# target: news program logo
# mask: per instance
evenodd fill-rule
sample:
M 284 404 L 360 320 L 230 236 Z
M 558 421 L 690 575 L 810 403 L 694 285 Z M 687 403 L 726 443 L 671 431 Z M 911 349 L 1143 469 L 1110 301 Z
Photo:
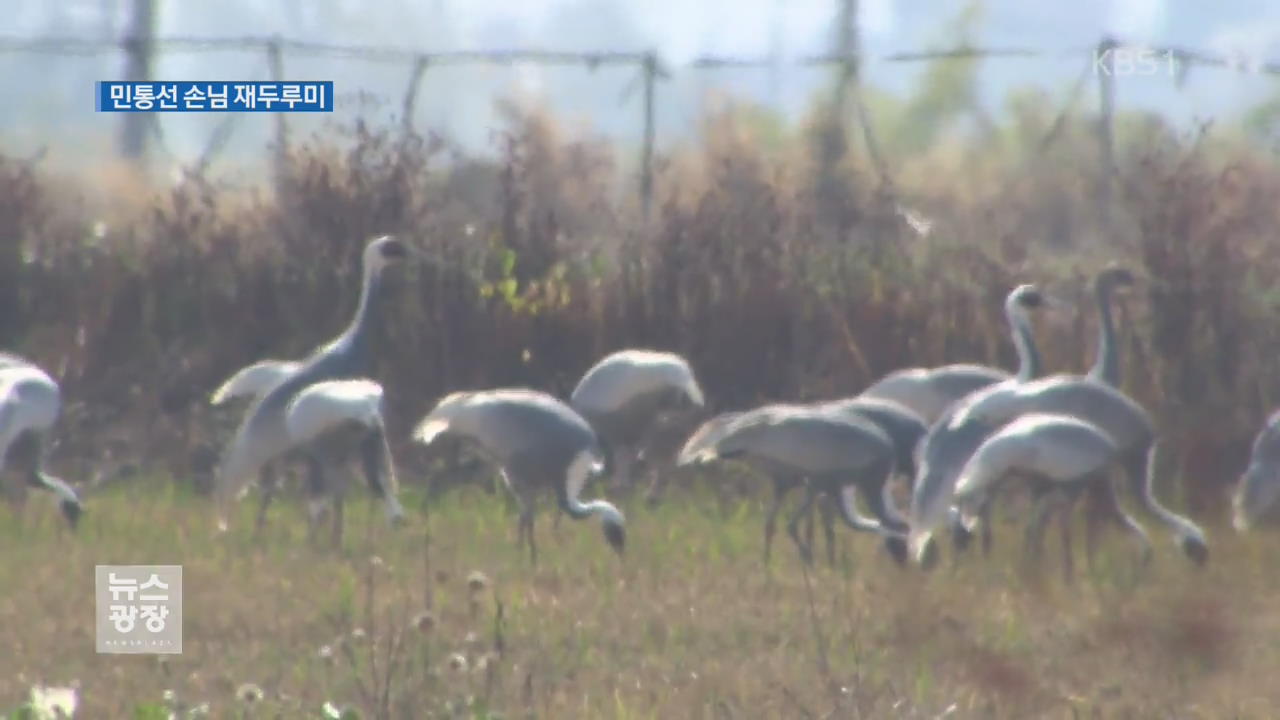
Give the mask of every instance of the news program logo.
M 334 82 L 329 81 L 263 82 L 176 81 L 98 81 L 96 93 L 96 110 L 100 112 L 332 112 L 334 108 Z
M 98 653 L 121 654 L 182 654 L 182 567 L 177 565 L 141 566 L 122 566 L 96 565 L 95 570 L 96 602 L 96 648 Z

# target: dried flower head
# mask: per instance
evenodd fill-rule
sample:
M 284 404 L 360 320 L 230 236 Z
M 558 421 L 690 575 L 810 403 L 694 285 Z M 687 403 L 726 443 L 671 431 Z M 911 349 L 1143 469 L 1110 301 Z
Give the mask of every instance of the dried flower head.
M 489 579 L 482 571 L 476 570 L 470 573 L 467 578 L 467 585 L 469 590 L 473 593 L 479 593 L 486 589 L 489 585 Z
M 263 690 L 258 685 L 251 683 L 245 683 L 240 685 L 236 692 L 237 699 L 247 704 L 251 704 L 256 703 L 262 700 L 264 696 Z
M 30 688 L 30 705 L 36 717 L 47 718 L 73 718 L 78 702 L 77 693 L 75 687 L 57 687 L 36 685 Z
M 496 653 L 490 652 L 486 652 L 477 659 L 473 668 L 474 672 L 482 674 L 498 661 L 498 657 Z
M 335 652 L 332 646 L 327 644 L 320 647 L 318 654 L 319 659 L 326 664 L 334 664 L 336 660 Z
M 434 629 L 436 621 L 433 615 L 429 610 L 416 614 L 412 620 L 412 627 L 424 635 L 430 634 Z

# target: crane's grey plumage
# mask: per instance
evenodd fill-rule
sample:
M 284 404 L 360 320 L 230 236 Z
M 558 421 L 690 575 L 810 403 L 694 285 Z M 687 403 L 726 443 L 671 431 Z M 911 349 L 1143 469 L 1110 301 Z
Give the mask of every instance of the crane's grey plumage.
M 60 509 L 71 527 L 76 528 L 83 510 L 76 491 L 63 480 L 43 471 L 45 437 L 59 416 L 61 408 L 61 393 L 58 384 L 42 369 L 16 356 L 6 354 L 4 366 L 0 366 L 0 472 L 7 470 L 21 474 L 21 482 L 13 489 L 18 503 L 24 502 L 27 485 L 52 492 L 58 499 Z
M 982 443 L 965 464 L 956 481 L 955 500 L 966 522 L 971 522 L 971 509 L 987 507 L 992 496 L 1011 474 L 1016 474 L 1032 483 L 1037 500 L 1035 513 L 1027 526 L 1027 550 L 1037 558 L 1042 546 L 1045 518 L 1054 507 L 1044 499 L 1052 494 L 1062 500 L 1063 514 L 1068 517 L 1071 506 L 1082 491 L 1105 484 L 1110 485 L 1110 469 L 1118 463 L 1121 454 L 1114 441 L 1096 425 L 1065 415 L 1029 413 L 1006 425 Z M 1069 582 L 1073 573 L 1069 522 L 1062 522 L 1064 578 Z M 1088 558 L 1092 563 L 1092 544 Z
M 1238 532 L 1246 532 L 1265 515 L 1280 495 L 1280 411 L 1275 411 L 1267 419 L 1255 437 L 1251 449 L 1249 464 L 1239 480 L 1237 488 L 1233 495 L 1233 525 Z
M 985 387 L 948 406 L 932 425 L 922 442 L 917 456 L 916 479 L 913 484 L 910 517 L 912 551 L 920 563 L 925 561 L 924 551 L 931 547 L 930 539 L 933 529 L 945 520 L 956 518 L 949 512 L 955 477 L 971 454 L 995 428 L 975 423 L 961 423 L 958 417 L 968 405 L 989 398 L 996 399 L 1038 376 L 1041 371 L 1041 360 L 1030 325 L 1030 313 L 1057 301 L 1050 301 L 1034 284 L 1021 284 L 1007 295 L 1004 307 L 1019 360 L 1018 372 L 1013 377 Z M 963 548 L 968 536 L 959 525 L 953 525 L 959 546 Z M 989 525 L 983 525 L 984 547 L 989 545 Z
M 932 368 L 906 368 L 893 371 L 864 390 L 862 396 L 885 399 L 897 402 L 912 409 L 929 423 L 933 423 L 950 405 L 964 397 L 985 387 L 1009 379 L 1010 374 L 998 368 L 968 363 L 958 363 Z
M 1116 290 L 1132 287 L 1136 281 L 1133 273 L 1125 267 L 1113 265 L 1102 270 L 1095 277 L 1093 285 L 1098 314 L 1099 334 L 1094 363 L 1086 377 L 1118 388 L 1121 382 L 1119 348 L 1115 335 L 1114 322 L 1111 309 L 1111 297 Z M 1098 488 L 1090 486 L 1089 497 L 1092 502 L 1091 511 L 1086 514 L 1087 529 L 1086 536 L 1090 549 L 1095 539 L 1097 524 L 1104 516 L 1117 513 L 1123 517 L 1117 518 L 1122 526 L 1131 530 L 1138 524 L 1119 507 L 1112 488 Z M 957 551 L 963 551 L 968 544 L 963 538 L 975 524 L 981 526 L 984 552 L 989 552 L 991 532 L 989 520 L 986 516 L 992 506 L 989 502 L 981 505 L 982 516 L 964 528 L 952 528 L 958 538 L 962 538 L 957 544 Z M 1046 491 L 1046 485 L 1034 485 L 1032 493 L 1035 500 Z
M 621 486 L 630 487 L 632 467 L 658 424 L 703 408 L 705 403 L 703 392 L 689 363 L 678 354 L 646 349 L 625 349 L 607 355 L 586 371 L 570 395 L 569 405 L 591 424 L 604 446 L 614 481 Z M 655 483 L 651 489 L 654 494 L 661 489 Z
M 373 493 L 384 501 L 388 518 L 403 518 L 403 510 L 397 498 L 398 484 L 393 461 L 387 441 L 383 416 L 383 387 L 372 380 L 361 378 L 318 382 L 306 387 L 291 400 L 285 411 L 285 424 L 295 447 L 310 448 L 317 458 L 315 482 L 311 488 L 310 507 L 313 531 L 320 515 L 327 508 L 333 512 L 333 540 L 335 545 L 341 542 L 343 504 L 346 486 L 346 473 L 334 473 L 353 453 L 358 455 Z
M 302 362 L 268 359 L 254 363 L 239 370 L 218 387 L 210 396 L 210 405 L 215 406 L 225 406 L 236 400 L 252 401 L 260 398 L 302 366 Z M 263 464 L 259 472 L 259 506 L 255 524 L 255 536 L 260 535 L 265 524 L 267 510 L 278 487 L 278 479 L 275 471 L 276 461 L 271 461 Z M 308 489 L 313 493 L 318 492 L 322 486 L 318 461 L 314 458 L 303 454 L 302 459 L 308 467 Z
M 625 547 L 625 517 L 613 504 L 601 499 L 585 502 L 578 499 L 587 482 L 604 472 L 604 452 L 597 435 L 588 421 L 566 404 L 546 393 L 524 388 L 507 388 L 494 390 L 457 392 L 444 397 L 419 423 L 413 433 L 414 439 L 426 445 L 445 434 L 469 441 L 485 456 L 500 468 L 504 481 L 520 505 L 519 540 L 528 543 L 531 559 L 536 565 L 537 551 L 534 536 L 534 517 L 537 490 L 548 487 L 553 490 L 561 510 L 575 519 L 600 515 L 605 540 L 619 554 Z
M 891 440 L 880 427 L 861 415 L 836 413 L 832 410 L 802 405 L 774 404 L 709 422 L 692 435 L 676 461 L 682 466 L 732 459 L 744 460 L 774 477 L 780 474 L 805 478 L 806 497 L 787 525 L 788 531 L 806 564 L 812 561 L 812 550 L 798 535 L 799 520 L 806 514 L 819 494 L 826 495 L 837 501 L 842 518 L 852 529 L 880 534 L 895 559 L 905 559 L 905 520 L 887 500 L 885 488 L 894 470 L 896 452 Z M 855 495 L 861 495 L 875 519 L 869 520 L 856 512 Z
M 864 417 L 877 425 L 889 438 L 895 449 L 895 473 L 906 480 L 908 487 L 914 477 L 916 449 L 929 428 L 924 420 L 911 409 L 894 401 L 872 397 L 856 396 L 849 398 L 814 403 L 813 407 L 841 414 L 855 414 Z M 776 473 L 774 477 L 774 495 L 772 504 L 766 516 L 766 549 L 770 547 L 777 514 L 786 495 L 794 488 L 803 485 L 803 478 L 786 473 Z M 832 503 L 819 501 L 817 505 L 820 511 L 829 562 L 834 563 L 834 508 Z M 807 516 L 807 543 L 813 545 L 813 512 Z M 885 484 L 884 493 L 892 492 L 892 484 Z M 896 508 L 896 503 L 886 499 L 890 506 Z
M 1203 530 L 1192 521 L 1164 507 L 1154 495 L 1154 486 L 1159 443 L 1151 417 L 1138 403 L 1117 389 L 1082 376 L 1061 375 L 1036 380 L 1017 387 L 1010 393 L 991 402 L 979 402 L 963 409 L 958 420 L 963 424 L 999 428 L 1026 414 L 1039 413 L 1068 415 L 1091 423 L 1109 435 L 1121 453 L 1121 461 L 1132 495 L 1140 505 L 1172 530 L 1175 541 L 1187 557 L 1197 564 L 1203 564 L 1208 559 L 1208 547 Z M 1128 516 L 1118 515 L 1116 519 L 1145 546 L 1144 559 L 1151 554 L 1145 531 Z
M 302 367 L 302 362 L 268 359 L 254 363 L 239 370 L 217 388 L 210 398 L 210 405 L 221 406 L 234 399 L 243 398 L 255 399 L 264 395 L 275 386 Z
M 381 289 L 385 269 L 408 258 L 411 250 L 405 243 L 391 236 L 382 236 L 369 241 L 362 255 L 363 282 L 357 309 L 348 327 L 336 338 L 317 349 L 294 371 L 254 401 L 227 450 L 219 467 L 215 487 L 219 508 L 219 526 L 225 528 L 228 503 L 242 495 L 264 465 L 292 450 L 295 446 L 285 421 L 287 405 L 303 390 L 312 384 L 328 380 L 347 379 L 368 375 L 373 350 L 371 340 L 372 325 L 383 299 Z

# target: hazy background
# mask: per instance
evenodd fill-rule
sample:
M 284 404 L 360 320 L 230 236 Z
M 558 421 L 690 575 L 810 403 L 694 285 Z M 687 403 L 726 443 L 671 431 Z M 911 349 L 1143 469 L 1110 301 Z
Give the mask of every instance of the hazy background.
M 661 144 L 696 133 L 699 113 L 709 99 L 723 93 L 764 103 L 793 119 L 801 118 L 830 72 L 787 63 L 789 58 L 830 49 L 837 6 L 834 0 L 555 0 L 516 2 L 493 0 L 225 0 L 159 1 L 158 36 L 266 36 L 352 45 L 395 46 L 425 50 L 533 48 L 575 50 L 657 51 L 674 73 L 657 92 L 657 127 Z M 1280 59 L 1280 4 L 1264 0 L 1086 0 L 1082 2 L 986 0 L 970 24 L 973 44 L 988 47 L 1016 46 L 1080 52 L 1040 59 L 988 59 L 973 70 L 980 110 L 998 118 L 1012 91 L 1038 86 L 1058 103 L 1084 66 L 1086 49 L 1108 31 L 1125 40 L 1170 44 L 1264 60 Z M 491 148 L 495 97 L 520 96 L 544 101 L 564 120 L 634 145 L 642 132 L 639 70 L 621 67 L 583 68 L 520 67 L 432 67 L 422 82 L 415 120 L 475 152 Z M 0 140 L 5 151 L 24 156 L 45 147 L 58 163 L 94 161 L 112 153 L 120 117 L 93 112 L 93 82 L 121 76 L 124 60 L 119 50 L 107 49 L 86 58 L 6 51 L 0 74 L 8 95 L 0 107 Z M 1120 79 L 1117 93 L 1121 109 L 1154 111 L 1180 127 L 1212 117 L 1220 128 L 1258 119 L 1278 93 L 1273 77 L 1213 68 L 1194 68 L 1180 88 L 1167 76 Z M 966 4 L 953 0 L 861 0 L 860 21 L 866 80 L 873 92 L 910 95 L 927 65 L 876 62 L 887 53 L 957 45 L 955 20 Z M 291 116 L 292 127 L 304 131 L 327 119 L 348 119 L 358 112 L 387 118 L 398 110 L 410 72 L 408 65 L 285 55 L 287 77 L 335 80 L 342 99 L 334 118 Z M 127 24 L 130 0 L 5 0 L 0 33 L 9 38 L 68 36 L 107 40 L 121 35 Z M 157 57 L 157 79 L 267 79 L 267 62 L 261 50 L 210 53 L 166 52 Z M 154 155 L 159 163 L 186 163 L 200 154 L 220 116 L 161 115 L 162 140 Z M 218 164 L 254 160 L 271 134 L 270 114 L 235 118 L 232 137 Z M 699 54 L 778 57 L 777 68 L 702 70 L 686 67 Z M 1091 84 L 1082 100 L 1085 108 L 1097 107 L 1097 89 Z

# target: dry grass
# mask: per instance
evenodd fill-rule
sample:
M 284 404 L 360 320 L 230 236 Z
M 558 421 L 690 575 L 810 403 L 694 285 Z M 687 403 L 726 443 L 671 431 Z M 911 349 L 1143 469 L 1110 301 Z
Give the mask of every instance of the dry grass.
M 285 177 L 267 190 L 225 187 L 194 179 L 173 189 L 147 190 L 118 168 L 76 180 L 0 159 L 0 346 L 29 355 L 60 378 L 66 399 L 54 469 L 77 482 L 128 463 L 139 473 L 92 496 L 81 536 L 62 538 L 42 511 L 23 529 L 1 524 L 4 552 L 0 625 L 14 640 L 0 660 L 0 704 L 17 704 L 31 683 L 81 680 L 87 717 L 120 717 L 169 690 L 230 715 L 238 685 L 253 681 L 266 691 L 262 715 L 313 713 L 326 698 L 396 715 L 588 717 L 938 717 L 1026 717 L 1275 716 L 1269 538 L 1241 542 L 1222 527 L 1224 490 L 1243 464 L 1249 441 L 1280 387 L 1275 325 L 1280 172 L 1244 151 L 1151 131 L 1120 152 L 1111 232 L 1101 236 L 1088 133 L 1075 121 L 1045 155 L 1028 150 L 1044 131 L 1029 114 L 998 147 L 906 158 L 892 193 L 856 155 L 826 164 L 812 130 L 762 145 L 747 121 L 730 110 L 706 119 L 705 141 L 660 159 L 654 216 L 642 220 L 613 150 L 601 140 L 563 131 L 544 113 L 512 107 L 497 161 L 458 157 L 436 140 L 357 124 L 295 145 Z M 421 523 L 394 536 L 356 517 L 345 560 L 306 551 L 296 513 L 285 513 L 265 546 L 213 536 L 200 492 L 234 417 L 207 408 L 206 395 L 236 368 L 261 357 L 297 357 L 335 333 L 352 310 L 358 254 L 369 235 L 396 232 L 452 263 L 397 276 L 379 340 L 388 348 L 375 374 L 387 387 L 395 438 L 446 390 L 524 384 L 563 394 L 602 353 L 628 345 L 682 351 L 698 371 L 714 409 L 736 409 L 771 398 L 809 399 L 854 392 L 891 368 L 959 361 L 1013 364 L 1000 302 L 1013 285 L 1033 280 L 1078 303 L 1075 315 L 1038 328 L 1049 371 L 1081 371 L 1092 357 L 1095 326 L 1087 281 L 1099 265 L 1119 260 L 1148 276 L 1120 312 L 1127 389 L 1154 413 L 1173 458 L 1160 494 L 1191 510 L 1211 531 L 1212 566 L 1198 574 L 1166 548 L 1148 581 L 1129 590 L 1122 554 L 1074 589 L 1012 579 L 1012 556 L 928 577 L 897 571 L 865 541 L 856 543 L 856 573 L 815 572 L 811 606 L 803 577 L 782 552 L 773 577 L 759 567 L 759 515 L 753 500 L 697 495 L 654 512 L 631 507 L 632 549 L 620 565 L 599 544 L 597 530 L 567 522 L 553 535 L 543 520 L 544 567 L 532 572 L 513 548 L 513 520 L 492 494 L 441 494 L 425 553 Z M 169 662 L 93 655 L 89 580 L 94 562 L 182 562 L 187 569 L 187 653 Z M 449 654 L 462 651 L 470 668 L 494 648 L 496 602 L 503 606 L 501 655 L 482 672 L 451 672 Z M 396 444 L 409 492 L 420 493 L 429 473 L 423 453 Z M 347 658 L 335 638 L 359 626 L 377 644 L 378 670 L 364 649 Z M 478 568 L 494 581 L 474 616 L 464 578 Z M 933 232 L 920 238 L 896 211 L 899 202 L 932 217 Z M 430 608 L 432 633 L 401 632 Z M 368 556 L 386 561 L 368 592 Z M 316 654 L 328 643 L 338 659 L 331 667 Z
M 1012 543 L 1004 543 L 991 560 L 925 574 L 900 570 L 867 539 L 840 532 L 845 554 L 834 569 L 820 566 L 812 575 L 813 606 L 789 543 L 780 546 L 770 573 L 759 564 L 761 512 L 750 498 L 715 509 L 711 498 L 650 510 L 629 506 L 629 552 L 620 562 L 607 549 L 594 522 L 539 523 L 543 562 L 535 571 L 514 543 L 515 517 L 498 498 L 471 490 L 453 494 L 394 533 L 364 496 L 354 494 L 343 553 L 308 549 L 298 503 L 281 504 L 260 547 L 248 541 L 252 502 L 230 537 L 214 537 L 207 505 L 199 498 L 141 483 L 97 497 L 77 539 L 66 536 L 49 507 L 31 506 L 21 530 L 6 521 L 2 541 L 10 549 L 0 579 L 11 591 L 0 604 L 8 651 L 0 661 L 0 700 L 16 705 L 31 684 L 79 681 L 84 717 L 127 717 L 137 705 L 158 704 L 167 689 L 188 703 L 210 702 L 215 717 L 232 717 L 243 707 L 236 690 L 251 682 L 266 693 L 250 717 L 312 717 L 325 701 L 354 706 L 370 717 L 936 717 L 954 705 L 952 717 L 1273 717 L 1280 708 L 1280 692 L 1270 680 L 1280 656 L 1274 637 L 1276 577 L 1269 554 L 1276 540 L 1215 535 L 1214 564 L 1197 573 L 1166 544 L 1143 583 L 1132 585 L 1127 544 L 1111 542 L 1093 575 L 1065 588 L 1051 568 L 1040 583 L 1016 574 Z M 184 567 L 185 653 L 167 658 L 95 655 L 93 648 L 92 565 L 125 562 L 181 563 Z M 467 669 L 450 666 L 454 653 L 462 654 Z M 1008 526 L 999 538 L 1018 537 Z

